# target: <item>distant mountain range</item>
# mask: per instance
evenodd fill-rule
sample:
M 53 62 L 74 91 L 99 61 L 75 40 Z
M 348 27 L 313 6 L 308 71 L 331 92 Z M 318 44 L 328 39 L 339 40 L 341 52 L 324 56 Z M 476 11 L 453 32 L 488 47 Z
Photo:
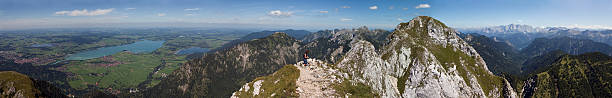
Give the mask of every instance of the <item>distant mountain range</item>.
M 534 40 L 531 44 L 522 50 L 521 50 L 523 54 L 527 55 L 528 57 L 532 57 L 544 54 L 550 52 L 550 51 L 561 50 L 564 52 L 575 55 L 582 54 L 590 52 L 600 52 L 607 55 L 612 55 L 612 47 L 604 43 L 597 42 L 587 39 L 583 39 L 567 37 L 563 36 L 564 37 L 544 38 L 538 38 Z
M 545 27 L 547 28 L 534 27 L 527 25 L 523 25 L 512 24 L 508 25 L 496 26 L 491 27 L 477 28 L 461 29 L 461 32 L 468 33 L 476 33 L 484 35 L 490 37 L 496 37 L 500 39 L 504 39 L 508 41 L 513 46 L 519 49 L 525 48 L 532 41 L 537 38 L 545 37 L 550 38 L 564 36 L 575 38 L 588 39 L 598 42 L 607 43 L 605 44 L 612 45 L 612 30 L 584 30 L 576 28 L 571 29 L 563 27 Z
M 501 34 L 518 33 L 529 33 L 538 32 L 542 32 L 546 31 L 544 28 L 540 28 L 534 27 L 528 25 L 514 24 L 508 24 L 510 25 L 505 25 L 489 27 L 482 28 L 479 32 L 487 33 L 492 34 L 496 34 L 503 33 Z
M 581 29 L 577 28 L 572 28 L 572 29 L 565 27 L 534 27 L 529 25 L 519 24 L 509 24 L 507 25 L 503 25 L 486 27 L 476 28 L 464 28 L 458 29 L 462 32 L 467 33 L 482 33 L 486 35 L 497 34 L 503 34 L 522 33 L 553 33 L 559 31 L 568 30 L 581 31 Z

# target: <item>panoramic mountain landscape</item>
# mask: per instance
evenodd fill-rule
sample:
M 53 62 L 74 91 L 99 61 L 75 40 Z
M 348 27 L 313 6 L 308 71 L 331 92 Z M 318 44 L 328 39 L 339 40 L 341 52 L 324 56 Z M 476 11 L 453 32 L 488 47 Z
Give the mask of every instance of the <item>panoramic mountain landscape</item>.
M 420 98 L 612 98 L 612 19 L 612 1 L 586 0 L 582 1 L 564 0 L 509 0 L 479 1 L 401 0 L 397 1 L 375 0 L 253 0 L 246 1 L 228 0 L 181 0 L 177 1 L 161 0 L 69 0 L 60 2 L 47 0 L 2 0 L 0 4 L 0 98 L 200 98 Z

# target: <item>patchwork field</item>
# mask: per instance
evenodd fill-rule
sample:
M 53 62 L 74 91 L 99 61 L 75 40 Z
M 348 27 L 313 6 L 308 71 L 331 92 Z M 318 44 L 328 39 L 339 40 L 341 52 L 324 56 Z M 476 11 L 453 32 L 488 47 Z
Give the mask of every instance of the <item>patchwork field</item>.
M 153 72 L 155 67 L 160 66 L 162 63 L 161 59 L 159 56 L 151 54 L 133 54 L 129 52 L 122 52 L 117 54 L 100 58 L 93 59 L 81 61 L 72 61 L 67 67 L 66 72 L 72 73 L 68 80 L 70 85 L 71 86 L 76 89 L 84 89 L 89 86 L 93 86 L 99 88 L 123 88 L 136 87 L 140 83 L 146 80 L 149 73 Z
M 179 50 L 195 47 L 206 49 L 212 49 L 217 48 L 228 42 L 239 38 L 250 32 L 247 31 L 233 30 L 217 31 L 213 30 L 179 29 L 151 29 L 129 30 L 112 30 L 108 29 L 66 30 L 60 29 L 49 31 L 38 31 L 34 30 L 26 31 L 22 31 L 0 32 L 0 58 L 2 70 L 15 71 L 29 75 L 33 75 L 39 79 L 49 81 L 65 90 L 69 93 L 74 93 L 89 90 L 93 88 L 101 91 L 115 93 L 125 93 L 135 89 L 142 89 L 155 86 L 164 78 L 180 66 L 191 58 L 200 56 L 204 53 L 180 54 L 176 54 Z M 143 40 L 158 41 L 164 41 L 161 47 L 157 48 L 153 52 L 137 53 L 133 53 L 125 51 L 103 57 L 81 60 L 66 60 L 66 58 L 79 53 L 107 47 L 113 47 L 135 43 Z M 44 70 L 40 72 L 31 69 Z M 47 71 L 56 73 L 46 73 Z

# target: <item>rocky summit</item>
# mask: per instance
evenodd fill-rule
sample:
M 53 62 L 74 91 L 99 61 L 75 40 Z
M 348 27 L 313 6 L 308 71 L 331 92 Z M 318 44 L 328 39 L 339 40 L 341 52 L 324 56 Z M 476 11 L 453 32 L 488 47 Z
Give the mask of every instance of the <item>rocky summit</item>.
M 503 78 L 493 75 L 487 68 L 485 63 L 478 53 L 469 45 L 457 36 L 457 31 L 448 27 L 439 21 L 427 16 L 419 16 L 406 23 L 401 23 L 388 37 L 388 42 L 377 52 L 372 43 L 366 40 L 358 39 L 350 41 L 350 49 L 339 61 L 334 64 L 321 64 L 317 60 L 313 68 L 306 68 L 298 67 L 294 69 L 299 70 L 299 78 L 288 81 L 295 81 L 296 85 L 286 86 L 280 86 L 297 90 L 289 91 L 281 91 L 284 93 L 298 93 L 296 94 L 289 94 L 303 97 L 307 97 L 314 93 L 322 95 L 314 97 L 326 97 L 330 96 L 343 97 L 388 97 L 392 98 L 405 97 L 517 97 L 516 93 L 507 81 Z M 282 78 L 285 76 L 276 76 L 273 74 L 262 78 L 267 80 L 257 80 L 247 83 L 239 90 L 234 93 L 234 97 L 248 97 L 259 96 L 268 90 L 260 88 L 278 87 L 273 82 L 266 85 L 266 81 L 272 81 L 274 82 L 280 79 L 268 79 L 271 78 Z M 309 71 L 315 72 L 317 77 L 310 79 L 319 81 L 308 83 L 314 86 L 300 86 L 299 83 L 308 81 L 301 80 L 302 77 L 310 77 Z M 279 95 L 279 93 L 268 93 L 272 96 Z M 308 70 L 304 75 L 303 70 Z M 325 69 L 329 71 L 318 71 Z

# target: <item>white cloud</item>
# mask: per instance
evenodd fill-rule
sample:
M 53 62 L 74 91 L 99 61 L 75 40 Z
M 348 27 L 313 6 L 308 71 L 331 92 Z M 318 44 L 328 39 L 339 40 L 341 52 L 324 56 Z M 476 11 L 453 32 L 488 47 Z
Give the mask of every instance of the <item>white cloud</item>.
M 137 8 L 125 8 L 125 10 L 135 10 Z
M 328 13 L 328 11 L 319 11 L 319 13 Z
M 340 8 L 352 8 L 349 6 L 343 6 Z
M 417 9 L 424 8 L 428 8 L 432 7 L 428 4 L 421 4 L 415 7 Z
M 164 13 L 158 13 L 157 16 L 163 17 L 161 16 L 166 16 L 166 14 Z
M 340 21 L 347 22 L 348 21 L 352 21 L 352 19 L 345 18 L 341 18 Z
M 523 21 L 524 20 L 519 20 L 521 19 L 517 20 L 518 23 L 522 23 Z
M 368 8 L 371 10 L 377 10 L 379 8 L 376 6 L 372 6 Z
M 288 17 L 293 15 L 293 12 L 287 11 L 289 12 L 283 12 L 279 10 L 275 10 L 268 12 L 268 15 L 272 16 L 281 17 Z
M 184 9 L 184 11 L 196 11 L 201 9 L 199 8 L 188 8 Z
M 65 11 L 61 11 L 55 12 L 54 16 L 55 15 L 60 15 L 77 16 L 91 16 L 104 15 L 113 11 L 114 9 L 115 8 L 111 8 L 107 9 L 97 9 L 93 11 L 89 11 L 86 9 L 81 10 Z
M 200 14 L 189 13 L 184 15 L 187 16 L 195 16 Z
M 404 21 L 404 19 L 398 18 L 396 19 L 399 21 Z

